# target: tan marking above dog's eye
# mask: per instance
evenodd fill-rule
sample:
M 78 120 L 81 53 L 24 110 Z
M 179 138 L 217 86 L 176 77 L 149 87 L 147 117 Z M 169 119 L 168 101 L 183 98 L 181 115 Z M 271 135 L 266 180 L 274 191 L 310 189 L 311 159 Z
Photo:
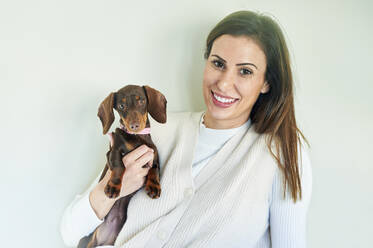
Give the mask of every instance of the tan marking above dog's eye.
M 138 96 L 135 97 L 137 101 L 138 100 L 141 98 Z
M 122 98 L 122 102 L 126 103 L 124 102 L 126 102 L 126 98 Z

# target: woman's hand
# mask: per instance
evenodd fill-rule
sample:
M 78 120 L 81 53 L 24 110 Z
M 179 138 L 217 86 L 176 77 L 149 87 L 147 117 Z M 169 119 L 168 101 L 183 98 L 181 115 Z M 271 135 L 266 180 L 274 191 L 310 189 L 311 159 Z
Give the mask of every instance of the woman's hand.
M 116 201 L 120 198 L 128 195 L 134 192 L 142 187 L 145 181 L 145 178 L 153 162 L 154 155 L 154 151 L 150 148 L 145 145 L 141 145 L 141 146 L 130 152 L 124 156 L 122 160 L 126 168 L 125 172 L 122 179 L 122 184 L 120 193 L 117 198 L 109 198 L 105 195 L 104 190 L 105 187 L 110 178 L 111 171 L 108 169 L 104 177 L 96 186 L 90 193 L 89 198 L 92 207 L 94 211 L 99 219 L 103 219 L 107 214 Z M 110 132 L 109 137 L 111 141 L 111 145 L 114 143 Z
M 154 155 L 154 151 L 150 148 L 145 145 L 141 145 L 141 146 L 132 151 L 124 156 L 122 160 L 126 168 L 125 172 L 122 179 L 122 184 L 119 196 L 117 198 L 113 198 L 116 200 L 120 198 L 128 195 L 134 192 L 139 189 L 144 185 L 145 179 L 149 169 L 150 169 L 153 161 Z M 106 174 L 102 181 L 101 181 L 103 185 L 106 185 L 110 178 L 111 171 L 109 169 Z

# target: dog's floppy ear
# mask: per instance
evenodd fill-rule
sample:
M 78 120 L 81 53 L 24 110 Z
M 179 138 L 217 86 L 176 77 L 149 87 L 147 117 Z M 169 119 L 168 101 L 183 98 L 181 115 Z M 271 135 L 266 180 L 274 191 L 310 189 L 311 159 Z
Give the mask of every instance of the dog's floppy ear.
M 103 134 L 106 134 L 110 128 L 112 123 L 113 123 L 115 117 L 113 112 L 114 102 L 115 92 L 114 94 L 113 92 L 109 94 L 100 105 L 99 107 L 97 116 L 100 118 L 103 128 Z
M 158 91 L 148 86 L 143 86 L 144 89 L 146 93 L 148 102 L 148 111 L 153 118 L 157 121 L 161 123 L 165 123 L 167 118 L 166 113 L 166 109 L 167 101 L 164 95 Z

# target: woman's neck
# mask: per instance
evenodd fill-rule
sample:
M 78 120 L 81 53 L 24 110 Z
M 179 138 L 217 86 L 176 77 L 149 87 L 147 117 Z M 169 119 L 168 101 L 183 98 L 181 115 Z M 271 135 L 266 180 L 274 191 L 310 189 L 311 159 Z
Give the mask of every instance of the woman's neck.
M 244 118 L 230 119 L 218 119 L 212 118 L 212 116 L 207 112 L 206 112 L 203 117 L 203 123 L 205 126 L 206 127 L 212 129 L 229 129 L 236 128 L 241 126 L 248 121 L 248 118 Z

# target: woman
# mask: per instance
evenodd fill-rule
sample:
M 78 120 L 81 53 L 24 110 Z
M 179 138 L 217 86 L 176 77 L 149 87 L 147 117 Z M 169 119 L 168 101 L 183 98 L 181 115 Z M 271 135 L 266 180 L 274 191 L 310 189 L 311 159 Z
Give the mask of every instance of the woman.
M 305 139 L 296 124 L 294 113 L 292 75 L 287 47 L 281 29 L 271 18 L 248 11 L 241 11 L 230 14 L 218 23 L 208 36 L 205 55 L 206 63 L 203 80 L 203 94 L 207 110 L 200 113 L 178 113 L 169 115 L 166 125 L 152 123 L 152 137 L 159 150 L 161 169 L 162 196 L 156 200 L 150 199 L 143 191 L 139 191 L 132 199 L 128 209 L 128 219 L 118 236 L 115 245 L 119 247 L 252 247 L 259 248 L 306 247 L 306 214 L 310 199 L 312 183 L 310 162 L 301 138 Z M 83 195 L 77 197 L 66 210 L 62 222 L 61 231 L 66 243 L 73 246 L 84 236 L 93 231 L 115 202 L 105 196 L 103 190 L 110 172 L 97 184 L 97 179 Z M 123 158 L 127 169 L 120 197 L 131 193 L 142 186 L 147 171 L 142 166 L 153 159 L 152 151 L 143 145 Z

